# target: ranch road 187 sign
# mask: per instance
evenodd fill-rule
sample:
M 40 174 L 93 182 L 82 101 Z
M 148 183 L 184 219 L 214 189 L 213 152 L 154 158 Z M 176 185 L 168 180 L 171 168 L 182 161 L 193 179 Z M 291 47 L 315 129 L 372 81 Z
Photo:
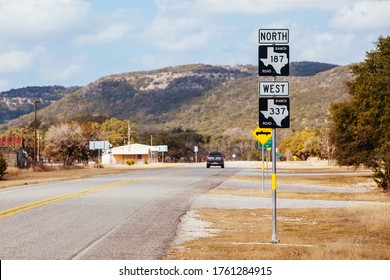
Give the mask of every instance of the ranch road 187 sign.
M 259 127 L 264 128 L 289 128 L 290 124 L 290 102 L 289 98 L 278 98 L 259 98 Z
M 258 61 L 259 65 L 258 70 L 259 68 L 259 76 L 289 76 L 289 45 L 275 45 L 273 46 L 259 46 L 259 57 Z

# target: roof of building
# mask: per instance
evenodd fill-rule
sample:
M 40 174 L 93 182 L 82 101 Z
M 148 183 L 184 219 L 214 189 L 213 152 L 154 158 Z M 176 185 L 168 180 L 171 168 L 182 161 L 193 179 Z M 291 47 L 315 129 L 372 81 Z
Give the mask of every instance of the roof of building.
M 147 145 L 139 144 L 129 144 L 131 145 L 126 145 L 112 148 L 110 152 L 114 155 L 132 155 L 149 154 L 150 152 L 151 147 Z

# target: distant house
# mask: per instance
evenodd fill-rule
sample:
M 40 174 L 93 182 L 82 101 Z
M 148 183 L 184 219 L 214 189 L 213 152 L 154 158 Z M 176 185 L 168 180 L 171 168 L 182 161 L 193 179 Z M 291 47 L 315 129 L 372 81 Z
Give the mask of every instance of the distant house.
M 140 144 L 131 144 L 129 145 L 121 146 L 113 148 L 107 153 L 102 156 L 102 164 L 125 164 L 127 160 L 133 160 L 137 163 L 142 162 L 149 160 L 151 153 L 151 146 Z

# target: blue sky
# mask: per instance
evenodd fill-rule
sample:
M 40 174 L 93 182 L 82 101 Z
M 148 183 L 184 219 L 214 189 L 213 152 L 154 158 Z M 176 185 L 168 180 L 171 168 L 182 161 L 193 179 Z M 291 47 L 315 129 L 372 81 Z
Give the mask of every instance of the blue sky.
M 366 51 L 374 49 L 373 43 L 381 36 L 390 36 L 390 0 L 376 1 L 289 0 L 131 0 L 0 0 L 0 91 L 27 86 L 62 85 L 66 86 L 85 85 L 103 76 L 125 72 L 151 70 L 169 66 L 197 63 L 205 63 L 215 65 L 257 64 L 258 28 L 286 28 L 290 30 L 290 61 L 314 61 L 345 65 L 364 60 Z

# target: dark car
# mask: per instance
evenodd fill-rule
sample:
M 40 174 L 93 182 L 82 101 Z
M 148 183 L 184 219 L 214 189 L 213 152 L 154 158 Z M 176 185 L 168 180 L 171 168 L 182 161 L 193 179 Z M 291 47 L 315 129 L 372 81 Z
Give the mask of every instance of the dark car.
M 221 166 L 221 168 L 224 168 L 224 157 L 222 153 L 218 152 L 210 152 L 207 157 L 207 168 L 210 168 L 210 166 Z

